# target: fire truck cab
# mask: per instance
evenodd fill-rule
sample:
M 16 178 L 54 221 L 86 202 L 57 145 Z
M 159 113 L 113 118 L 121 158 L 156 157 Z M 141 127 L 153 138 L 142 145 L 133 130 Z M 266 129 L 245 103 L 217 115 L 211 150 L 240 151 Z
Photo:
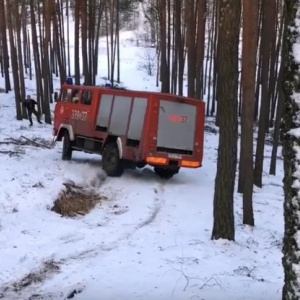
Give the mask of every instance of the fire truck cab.
M 62 160 L 71 160 L 73 150 L 102 155 L 102 167 L 108 176 L 120 176 L 126 168 L 143 167 L 147 164 L 153 166 L 156 174 L 163 178 L 169 178 L 178 172 L 180 168 L 197 168 L 201 166 L 203 157 L 204 125 L 204 116 L 205 106 L 203 101 L 169 94 L 118 89 L 106 87 L 79 85 L 73 85 L 71 80 L 62 85 L 60 93 L 56 98 L 53 134 L 57 141 L 63 141 Z

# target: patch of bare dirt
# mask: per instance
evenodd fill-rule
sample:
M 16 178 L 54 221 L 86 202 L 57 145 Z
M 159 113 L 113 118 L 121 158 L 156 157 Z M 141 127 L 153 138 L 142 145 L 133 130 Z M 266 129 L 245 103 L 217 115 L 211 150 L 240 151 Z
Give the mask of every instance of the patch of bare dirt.
M 91 211 L 97 204 L 104 200 L 107 200 L 107 197 L 99 195 L 95 190 L 85 187 L 76 185 L 72 182 L 64 183 L 65 189 L 61 191 L 58 197 L 54 203 L 54 205 L 51 210 L 63 216 L 68 217 L 75 217 L 79 215 L 85 215 Z
M 11 283 L 11 284 L 1 287 L 2 289 L 0 292 L 0 298 L 2 299 L 6 299 L 7 295 L 12 292 L 17 293 L 19 293 L 30 286 L 36 284 L 44 282 L 47 278 L 56 273 L 59 273 L 60 269 L 59 264 L 53 260 L 49 260 L 44 262 L 43 263 L 39 268 L 33 270 L 29 273 L 19 280 Z
M 21 290 L 26 287 L 35 283 L 40 283 L 44 281 L 51 274 L 58 273 L 60 269 L 59 265 L 54 261 L 53 260 L 49 260 L 49 261 L 44 262 L 42 266 L 38 269 L 31 272 L 23 278 L 18 282 L 14 283 L 13 286 L 14 291 L 17 292 Z

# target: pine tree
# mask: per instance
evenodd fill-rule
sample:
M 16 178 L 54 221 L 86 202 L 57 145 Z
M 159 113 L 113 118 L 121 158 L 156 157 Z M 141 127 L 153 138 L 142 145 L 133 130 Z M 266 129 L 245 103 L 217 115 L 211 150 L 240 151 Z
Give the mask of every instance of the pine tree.
M 282 299 L 287 300 L 300 299 L 300 286 L 299 282 L 300 274 L 300 258 L 299 254 L 300 248 L 300 221 L 299 217 L 300 213 L 299 179 L 296 179 L 295 171 L 299 171 L 300 161 L 299 157 L 300 153 L 300 141 L 297 137 L 296 132 L 300 133 L 300 98 L 299 59 L 295 58 L 294 45 L 299 40 L 300 20 L 300 0 L 294 0 L 292 1 L 286 1 L 286 34 L 285 39 L 286 51 L 285 64 L 283 76 L 283 87 L 285 98 L 285 105 L 282 126 L 282 135 L 284 163 L 284 192 L 285 196 L 284 203 L 284 208 L 285 230 L 283 245 L 283 264 L 285 276 L 285 283 L 283 288 Z M 296 180 L 299 184 L 294 184 Z
M 237 147 L 238 133 L 237 110 L 238 63 L 238 51 L 241 7 L 240 2 L 233 0 L 223 0 L 219 2 L 219 15 L 220 13 L 217 59 L 221 63 L 218 67 L 217 96 L 219 111 L 219 120 L 220 130 L 216 180 L 215 181 L 214 206 L 214 221 L 212 235 L 212 239 L 217 239 L 222 238 L 230 240 L 234 240 L 234 212 L 233 205 L 235 178 L 237 161 Z

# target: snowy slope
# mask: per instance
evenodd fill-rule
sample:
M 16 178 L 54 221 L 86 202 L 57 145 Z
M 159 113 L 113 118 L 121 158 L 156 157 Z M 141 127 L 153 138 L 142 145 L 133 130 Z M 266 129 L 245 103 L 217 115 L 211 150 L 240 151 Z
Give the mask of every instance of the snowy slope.
M 237 193 L 235 202 L 236 242 L 210 240 L 213 218 L 213 198 L 218 136 L 207 131 L 205 138 L 205 155 L 202 169 L 182 171 L 167 183 L 157 178 L 150 168 L 126 172 L 121 178 L 105 178 L 101 168 L 101 156 L 75 153 L 71 162 L 61 162 L 61 144 L 57 143 L 54 148 L 44 149 L 34 145 L 22 146 L 1 143 L 7 138 L 18 139 L 22 136 L 50 146 L 52 139 L 52 126 L 40 125 L 34 120 L 34 126 L 30 129 L 26 120 L 19 122 L 15 120 L 13 93 L 0 95 L 0 162 L 2 170 L 0 174 L 0 298 L 7 299 L 83 299 L 150 299 L 281 299 L 283 276 L 281 261 L 281 242 L 283 235 L 283 220 L 282 161 L 278 160 L 278 176 L 268 176 L 268 169 L 271 146 L 266 146 L 266 158 L 263 189 L 255 189 L 254 204 L 256 228 L 252 229 L 242 225 L 242 199 Z M 63 183 L 69 180 L 91 188 L 106 198 L 88 215 L 71 219 L 62 217 L 50 210 L 60 191 L 64 188 Z M 155 90 L 155 77 L 148 76 L 140 69 L 138 59 L 145 51 L 128 42 L 135 34 L 124 32 L 122 36 L 121 78 L 129 88 Z M 27 91 L 32 94 L 34 82 L 26 81 Z M 103 41 L 99 62 L 106 61 Z M 98 79 L 106 74 L 103 68 Z M 0 86 L 4 84 L 1 77 Z
M 84 289 L 75 299 L 188 299 L 199 294 L 202 299 L 215 299 L 220 292 L 230 299 L 264 299 L 271 294 L 273 299 L 280 299 L 282 279 L 280 243 L 282 236 L 282 193 L 280 176 L 265 178 L 266 185 L 262 190 L 256 191 L 254 208 L 257 225 L 254 230 L 241 226 L 241 198 L 236 196 L 236 244 L 225 241 L 210 241 L 212 222 L 212 204 L 216 157 L 217 135 L 207 134 L 205 144 L 205 162 L 200 170 L 184 170 L 168 182 L 161 182 L 150 169 L 146 168 L 141 171 L 129 171 L 121 178 L 107 178 L 103 181 L 100 156 L 75 153 L 72 162 L 61 162 L 61 144 L 52 149 L 38 149 L 34 147 L 23 147 L 24 154 L 15 157 L 0 155 L 2 169 L 1 178 L 0 203 L 1 219 L 0 254 L 0 278 L 2 285 L 10 287 L 31 272 L 37 272 L 43 261 L 52 259 L 60 270 L 46 271 L 42 282 L 22 288 L 17 294 L 9 290 L 4 293 L 6 299 L 25 299 L 33 294 L 52 295 L 54 299 L 63 298 L 76 287 Z M 86 216 L 74 219 L 63 218 L 49 210 L 66 180 L 72 180 L 78 184 L 92 185 L 108 199 Z M 1 104 L 1 119 L 7 119 L 1 126 L 1 138 L 5 135 L 17 138 L 21 135 L 31 138 L 38 137 L 51 141 L 51 127 L 44 125 L 30 129 L 13 119 L 12 106 L 4 108 Z M 12 146 L 2 146 L 0 150 L 15 150 Z M 12 100 L 8 94 L 6 103 Z M 279 170 L 283 171 L 280 163 Z

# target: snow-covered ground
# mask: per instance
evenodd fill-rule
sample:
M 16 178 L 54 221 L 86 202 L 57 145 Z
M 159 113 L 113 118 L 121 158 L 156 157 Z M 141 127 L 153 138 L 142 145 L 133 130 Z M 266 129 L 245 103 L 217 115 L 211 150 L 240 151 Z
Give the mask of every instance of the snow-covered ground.
M 268 176 L 268 170 L 271 147 L 266 145 L 266 158 L 263 189 L 255 189 L 254 198 L 255 228 L 242 226 L 242 198 L 236 193 L 235 204 L 236 242 L 210 240 L 213 221 L 213 199 L 218 141 L 218 134 L 206 132 L 203 168 L 195 170 L 182 169 L 179 174 L 169 181 L 160 181 L 150 168 L 126 171 L 121 178 L 105 178 L 101 168 L 101 156 L 92 155 L 74 152 L 72 162 L 61 161 L 61 144 L 57 143 L 53 148 L 43 148 L 32 145 L 23 146 L 2 143 L 8 138 L 18 139 L 22 136 L 42 144 L 52 143 L 52 126 L 40 125 L 34 120 L 34 126 L 30 128 L 27 120 L 16 121 L 13 93 L 0 94 L 0 186 L 0 298 L 7 299 L 60 299 L 73 298 L 77 300 L 151 299 L 254 299 L 280 299 L 283 282 L 283 272 L 281 264 L 281 243 L 283 235 L 283 220 L 282 161 L 278 160 L 278 176 Z M 67 180 L 93 189 L 106 198 L 87 215 L 71 219 L 63 217 L 50 210 Z M 143 50 L 128 42 L 131 33 L 122 33 L 121 66 L 121 79 L 128 88 L 147 90 L 155 90 L 155 77 L 148 76 L 139 67 L 139 57 L 143 56 Z M 106 62 L 104 43 L 100 52 L 99 63 Z M 34 82 L 26 81 L 28 93 L 33 94 Z M 107 74 L 104 68 L 98 79 Z M 0 88 L 4 84 L 1 77 Z

